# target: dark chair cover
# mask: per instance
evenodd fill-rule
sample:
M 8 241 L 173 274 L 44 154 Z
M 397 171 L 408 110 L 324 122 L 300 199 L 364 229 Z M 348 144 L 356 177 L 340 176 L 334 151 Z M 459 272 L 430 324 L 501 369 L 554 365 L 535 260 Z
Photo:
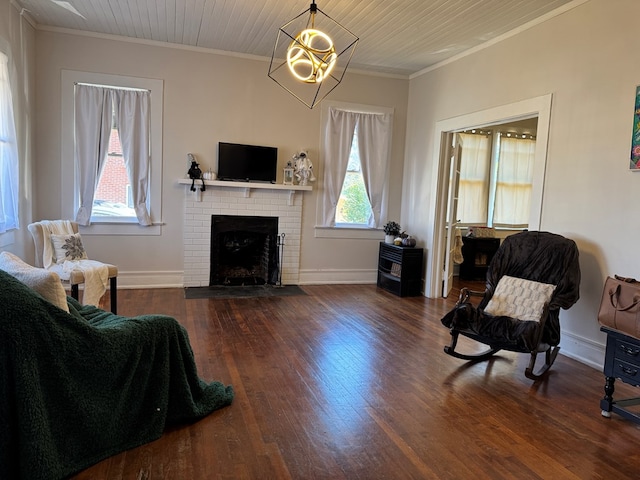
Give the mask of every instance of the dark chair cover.
M 473 335 L 475 339 L 496 347 L 515 351 L 528 352 L 536 349 L 541 350 L 540 344 L 555 346 L 560 342 L 559 308 L 568 309 L 579 299 L 580 270 L 578 259 L 578 249 L 574 241 L 557 234 L 535 231 L 527 231 L 506 237 L 489 265 L 484 296 L 476 307 L 467 301 L 460 303 L 442 319 L 443 325 L 460 333 Z M 540 322 L 525 321 L 503 316 L 493 316 L 483 311 L 496 289 L 500 278 L 505 275 L 550 284 L 557 286 L 550 300 L 547 317 Z M 543 329 L 540 336 L 541 324 Z

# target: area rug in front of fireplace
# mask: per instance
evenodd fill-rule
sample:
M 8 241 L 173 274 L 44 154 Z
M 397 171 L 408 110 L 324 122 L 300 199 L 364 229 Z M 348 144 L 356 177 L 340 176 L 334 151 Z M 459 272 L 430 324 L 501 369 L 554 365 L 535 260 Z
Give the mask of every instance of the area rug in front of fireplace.
M 219 285 L 204 287 L 185 287 L 185 299 L 192 299 L 215 298 L 218 299 L 243 298 L 270 297 L 302 295 L 307 295 L 298 285 L 275 286 L 268 284 L 263 285 L 235 286 L 225 286 Z

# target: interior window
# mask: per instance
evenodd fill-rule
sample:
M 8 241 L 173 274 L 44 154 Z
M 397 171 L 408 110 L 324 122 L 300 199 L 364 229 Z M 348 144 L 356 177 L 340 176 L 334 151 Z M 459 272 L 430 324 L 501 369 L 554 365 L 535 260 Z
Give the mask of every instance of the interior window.
M 461 133 L 462 149 L 460 165 L 459 198 L 457 217 L 462 225 L 485 225 L 490 227 L 527 228 L 531 202 L 536 139 L 531 135 L 517 135 L 500 131 L 471 133 Z

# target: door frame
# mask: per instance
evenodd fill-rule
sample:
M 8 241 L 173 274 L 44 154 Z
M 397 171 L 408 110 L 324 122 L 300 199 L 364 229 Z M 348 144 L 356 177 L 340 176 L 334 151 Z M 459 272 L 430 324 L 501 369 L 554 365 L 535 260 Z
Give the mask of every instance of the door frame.
M 446 224 L 445 247 L 443 269 L 442 296 L 447 298 L 452 288 L 454 268 L 453 252 L 455 248 L 456 236 L 458 225 L 457 215 L 459 196 L 460 168 L 462 151 L 461 140 L 461 136 L 455 133 L 451 133 L 446 140 L 447 146 L 450 150 L 447 154 L 450 165 L 449 186 L 447 194 L 448 199 Z
M 429 211 L 429 225 L 433 225 L 427 244 L 431 246 L 431 254 L 427 256 L 425 283 L 425 296 L 439 299 L 442 295 L 443 267 L 446 247 L 445 236 L 447 203 L 450 168 L 450 160 L 446 154 L 446 140 L 448 132 L 457 132 L 472 128 L 480 128 L 534 117 L 538 118 L 537 136 L 529 226 L 530 230 L 539 230 L 542 222 L 543 199 L 552 99 L 552 93 L 529 99 L 436 122 L 435 126 L 431 191 L 436 193 L 431 197 L 431 207 Z

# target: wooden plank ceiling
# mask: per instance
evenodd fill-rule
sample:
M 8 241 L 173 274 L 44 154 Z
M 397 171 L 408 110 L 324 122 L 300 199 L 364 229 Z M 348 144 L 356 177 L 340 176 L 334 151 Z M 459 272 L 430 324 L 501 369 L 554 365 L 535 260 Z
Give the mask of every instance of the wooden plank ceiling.
M 315 0 L 322 11 L 361 38 L 351 63 L 354 68 L 401 75 L 409 75 L 490 40 L 577 0 L 368 0 Z M 309 0 L 17 0 L 13 1 L 24 9 L 37 27 L 57 27 L 178 44 L 266 57 L 271 56 L 278 28 L 309 7 Z

